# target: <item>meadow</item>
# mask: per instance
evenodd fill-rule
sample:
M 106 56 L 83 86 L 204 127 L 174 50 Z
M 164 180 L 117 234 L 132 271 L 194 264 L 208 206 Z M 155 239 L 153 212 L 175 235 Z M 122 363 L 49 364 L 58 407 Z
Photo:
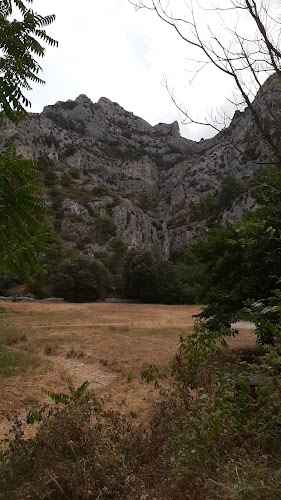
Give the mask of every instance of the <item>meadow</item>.
M 86 303 L 81 304 L 65 303 L 46 303 L 40 302 L 26 303 L 10 302 L 1 304 L 0 315 L 1 321 L 0 344 L 0 429 L 2 434 L 8 427 L 6 415 L 14 409 L 24 416 L 26 408 L 49 401 L 43 390 L 62 392 L 67 390 L 67 377 L 71 378 L 76 388 L 86 380 L 102 397 L 106 405 L 120 411 L 127 416 L 133 415 L 135 419 L 144 421 L 149 419 L 151 408 L 158 397 L 158 390 L 151 384 L 145 383 L 141 377 L 144 363 L 155 365 L 163 373 L 169 375 L 171 362 L 178 348 L 180 335 L 187 336 L 193 331 L 194 315 L 200 313 L 200 306 L 178 306 L 135 304 Z M 229 340 L 231 352 L 254 348 L 255 337 L 251 332 L 244 330 L 237 338 Z
M 280 414 L 281 408 L 281 393 L 278 350 L 273 348 L 266 353 L 255 344 L 256 337 L 251 329 L 241 329 L 238 336 L 221 339 L 206 332 L 202 323 L 197 325 L 194 332 L 194 315 L 200 311 L 200 306 L 179 306 L 94 303 L 86 304 L 32 302 L 28 303 L 11 302 L 1 305 L 0 364 L 0 443 L 0 498 L 4 500 L 23 500 L 27 498 L 103 500 L 116 497 L 122 500 L 177 500 L 183 498 L 194 500 L 274 500 L 281 497 Z M 258 386 L 253 392 L 249 385 L 252 374 L 258 379 Z M 83 384 L 87 379 L 89 388 Z

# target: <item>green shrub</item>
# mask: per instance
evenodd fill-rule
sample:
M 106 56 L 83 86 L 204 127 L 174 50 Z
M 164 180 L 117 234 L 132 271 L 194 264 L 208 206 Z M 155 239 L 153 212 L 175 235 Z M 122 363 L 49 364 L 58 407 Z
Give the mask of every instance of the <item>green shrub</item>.
M 80 179 L 80 173 L 79 169 L 74 167 L 70 167 L 69 169 L 69 173 L 73 179 Z
M 127 251 L 127 247 L 126 245 L 121 238 L 112 238 L 110 241 L 109 245 L 110 249 L 113 253 L 110 264 L 110 268 L 114 273 L 115 274 L 121 274 L 123 269 L 123 266 L 125 258 Z M 121 284 L 121 278 L 120 280 L 120 286 Z
M 5 295 L 8 289 L 16 285 L 17 284 L 17 280 L 16 280 L 9 275 L 4 273 L 0 272 L 0 295 Z
M 48 187 L 54 186 L 56 184 L 57 180 L 57 175 L 55 171 L 55 165 L 54 161 L 50 159 L 47 155 L 42 155 L 38 157 L 36 164 L 37 168 L 39 171 L 43 172 L 44 176 L 44 184 Z
M 158 199 L 156 196 L 146 192 L 140 192 L 139 194 L 138 192 L 137 203 L 140 209 L 141 208 L 144 212 L 153 211 L 151 212 L 156 212 L 158 208 Z
M 114 191 L 110 190 L 107 186 L 103 184 L 98 184 L 100 185 L 95 186 L 93 190 L 92 191 L 92 195 L 98 198 L 100 198 L 104 196 L 108 196 L 112 198 L 113 200 L 114 205 L 118 205 L 120 201 L 118 194 Z
M 124 264 L 123 278 L 124 288 L 124 293 L 127 298 L 140 299 L 147 301 L 153 301 L 158 291 L 157 283 L 158 279 L 157 264 L 156 260 L 152 253 L 148 251 L 139 249 L 132 249 L 128 251 Z
M 104 184 L 100 184 L 96 186 L 95 186 L 93 190 L 92 191 L 93 196 L 99 197 L 99 198 L 103 196 L 111 196 L 111 192 L 109 188 L 105 185 Z
M 62 186 L 66 187 L 70 187 L 71 186 L 73 182 L 73 178 L 72 177 L 68 171 L 65 172 L 64 171 L 60 178 L 60 182 Z
M 105 292 L 111 288 L 112 284 L 112 279 L 111 275 L 101 262 L 85 257 L 79 255 L 69 259 L 65 259 L 58 265 L 57 272 L 51 277 L 54 285 L 54 292 L 56 296 L 64 297 L 67 300 L 78 302 L 89 301 L 94 301 L 104 296 Z
M 176 262 L 165 260 L 159 256 L 155 256 L 149 251 L 136 248 L 128 251 L 123 265 L 123 287 L 124 297 L 138 299 L 150 302 L 169 304 L 187 304 L 200 303 L 202 296 L 202 282 L 205 284 L 204 267 L 201 263 L 195 260 L 187 266 L 184 262 Z
M 47 155 L 42 155 L 38 157 L 36 161 L 36 166 L 38 170 L 42 172 L 46 172 L 52 170 L 53 172 L 55 165 L 54 161 L 50 159 Z
M 191 201 L 189 205 L 189 217 L 191 222 L 198 221 L 211 218 L 215 219 L 222 211 L 230 208 L 234 200 L 238 198 L 242 191 L 242 187 L 240 182 L 232 175 L 228 175 L 222 178 L 221 185 L 221 189 L 220 193 L 215 195 L 209 192 L 206 197 L 199 202 Z
M 222 179 L 221 186 L 221 192 L 220 192 L 218 204 L 220 209 L 226 209 L 230 208 L 231 205 L 234 200 L 241 194 L 242 190 L 241 184 L 235 177 L 231 175 L 227 175 Z
M 112 236 L 115 234 L 115 230 L 114 225 L 112 219 L 109 215 L 103 215 L 98 212 L 95 212 L 93 216 L 93 223 L 96 229 L 97 233 L 97 237 L 98 237 L 100 241 L 106 241 Z
M 58 177 L 56 173 L 54 171 L 50 170 L 48 171 L 46 171 L 44 175 L 44 182 L 45 186 L 49 187 L 53 186 L 57 183 Z

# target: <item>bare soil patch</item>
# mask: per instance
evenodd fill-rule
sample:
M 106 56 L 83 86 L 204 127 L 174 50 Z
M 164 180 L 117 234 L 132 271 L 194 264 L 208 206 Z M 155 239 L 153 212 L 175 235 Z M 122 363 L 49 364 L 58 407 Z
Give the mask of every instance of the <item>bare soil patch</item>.
M 113 407 L 128 415 L 133 412 L 137 419 L 147 419 L 152 403 L 158 398 L 158 390 L 140 379 L 143 363 L 155 364 L 160 370 L 169 370 L 169 365 L 178 347 L 180 335 L 189 335 L 192 331 L 194 320 L 193 316 L 201 311 L 199 306 L 177 306 L 130 304 L 92 303 L 77 304 L 57 303 L 2 303 L 1 307 L 6 308 L 7 314 L 1 314 L 2 325 L 26 336 L 27 340 L 9 348 L 15 351 L 19 349 L 24 350 L 36 358 L 37 364 L 26 372 L 6 378 L 0 378 L 0 435 L 6 427 L 6 414 L 13 409 L 24 412 L 26 407 L 49 400 L 43 391 L 46 389 L 57 392 L 67 390 L 66 378 L 70 377 L 77 387 L 86 380 Z M 255 337 L 250 330 L 242 330 L 239 336 L 230 340 L 230 349 L 237 353 L 255 346 Z

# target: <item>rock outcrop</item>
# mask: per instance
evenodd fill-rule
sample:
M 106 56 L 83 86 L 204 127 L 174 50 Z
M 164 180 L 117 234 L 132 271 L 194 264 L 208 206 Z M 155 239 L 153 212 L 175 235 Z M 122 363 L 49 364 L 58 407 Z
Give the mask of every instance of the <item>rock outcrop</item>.
M 3 150 L 8 138 L 14 138 L 18 154 L 36 159 L 45 179 L 45 195 L 54 212 L 56 230 L 66 242 L 67 246 L 93 255 L 108 248 L 108 243 L 113 235 L 122 238 L 127 245 L 147 248 L 166 257 L 172 253 L 185 250 L 196 236 L 204 237 L 213 212 L 199 214 L 203 202 L 207 204 L 220 199 L 224 179 L 230 176 L 241 188 L 230 204 L 219 205 L 211 218 L 211 224 L 235 220 L 240 217 L 244 208 L 252 208 L 252 202 L 248 190 L 262 162 L 272 154 L 266 143 L 260 138 L 250 110 L 236 112 L 230 125 L 211 139 L 194 142 L 181 137 L 178 123 L 166 124 L 161 123 L 153 127 L 144 120 L 125 110 L 119 105 L 103 97 L 94 105 L 86 95 L 80 95 L 74 101 L 58 102 L 54 105 L 46 106 L 41 114 L 30 114 L 17 126 L 8 122 L 0 131 L 0 145 Z M 269 110 L 279 115 L 281 110 L 280 87 L 271 76 L 253 102 L 263 120 L 268 120 L 268 128 L 272 136 L 280 134 Z M 271 99 L 265 102 L 264 93 Z

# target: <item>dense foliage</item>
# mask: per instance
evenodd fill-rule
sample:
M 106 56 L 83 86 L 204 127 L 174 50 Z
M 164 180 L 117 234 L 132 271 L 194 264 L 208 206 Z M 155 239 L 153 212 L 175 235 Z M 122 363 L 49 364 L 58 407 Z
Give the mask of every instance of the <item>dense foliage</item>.
M 13 276 L 18 275 L 18 269 L 25 280 L 30 279 L 32 274 L 38 274 L 42 269 L 35 255 L 40 252 L 48 252 L 50 248 L 49 243 L 51 239 L 50 229 L 48 229 L 48 225 L 43 223 L 43 217 L 46 211 L 46 207 L 41 190 L 41 180 L 33 161 L 17 156 L 13 142 L 10 142 L 5 153 L 0 155 L 0 220 L 1 224 L 0 231 L 0 250 L 1 270 Z
M 57 42 L 49 36 L 47 34 L 44 28 L 52 23 L 55 19 L 55 15 L 42 16 L 27 7 L 22 0 L 2 0 L 0 7 L 0 44 L 1 52 L 0 63 L 1 67 L 0 88 L 0 103 L 1 109 L 5 116 L 16 123 L 25 116 L 26 112 L 25 107 L 30 105 L 29 100 L 24 96 L 23 91 L 30 90 L 30 81 L 43 84 L 44 82 L 38 75 L 41 69 L 40 65 L 34 57 L 43 57 L 45 50 L 38 40 L 53 46 L 57 46 Z M 19 9 L 22 19 L 10 19 L 15 5 Z M 25 2 L 31 4 L 33 0 L 28 0 Z
M 155 258 L 150 251 L 133 249 L 128 252 L 125 263 L 123 276 L 124 280 L 124 291 L 126 296 L 130 298 L 138 298 L 144 300 L 152 301 L 155 295 L 157 284 L 157 268 Z
M 170 260 L 166 260 L 159 256 L 155 256 L 149 250 L 136 249 L 132 249 L 128 251 L 124 264 L 123 277 L 124 295 L 129 298 L 140 299 L 147 302 L 156 302 L 170 304 L 191 304 L 195 302 L 200 302 L 202 296 L 200 283 L 203 267 L 200 263 L 194 262 L 189 266 L 183 261 L 174 262 Z
M 50 278 L 53 282 L 54 288 L 54 292 L 56 296 L 63 297 L 67 300 L 78 302 L 89 301 L 93 301 L 104 296 L 106 291 L 109 291 L 112 286 L 112 277 L 108 271 L 101 262 L 81 256 L 79 254 L 71 258 L 65 259 L 59 264 L 55 275 Z
M 278 287 L 280 276 L 281 255 L 280 251 L 281 215 L 280 195 L 281 191 L 281 170 L 278 166 L 262 173 L 257 187 L 251 192 L 257 207 L 253 212 L 245 212 L 240 221 L 233 225 L 227 225 L 226 229 L 220 228 L 210 230 L 205 241 L 197 241 L 191 249 L 194 259 L 203 266 L 202 292 L 208 306 L 203 313 L 203 317 L 209 320 L 209 326 L 216 329 L 222 323 L 226 325 L 233 321 L 247 299 L 265 299 L 272 295 L 272 290 Z
M 39 252 L 46 252 L 50 249 L 47 243 L 50 238 L 48 226 L 44 225 L 43 216 L 46 209 L 45 203 L 42 195 L 40 179 L 33 161 L 18 157 L 13 143 L 9 142 L 5 152 L 0 155 L 0 211 L 1 241 L 0 248 L 1 270 L 15 276 L 20 272 L 23 279 L 30 280 L 32 275 L 43 271 L 37 258 Z M 0 87 L 0 106 L 1 120 L 8 118 L 16 123 L 24 117 L 26 113 L 24 106 L 30 105 L 28 99 L 23 95 L 23 91 L 30 89 L 29 81 L 45 83 L 37 76 L 41 68 L 34 56 L 44 57 L 44 49 L 37 39 L 51 45 L 58 45 L 43 28 L 54 21 L 54 16 L 41 16 L 26 7 L 22 0 L 3 0 L 0 5 L 0 46 L 1 50 L 0 63 L 1 68 Z M 14 7 L 19 10 L 22 20 L 11 19 Z M 32 4 L 32 0 L 26 1 Z

